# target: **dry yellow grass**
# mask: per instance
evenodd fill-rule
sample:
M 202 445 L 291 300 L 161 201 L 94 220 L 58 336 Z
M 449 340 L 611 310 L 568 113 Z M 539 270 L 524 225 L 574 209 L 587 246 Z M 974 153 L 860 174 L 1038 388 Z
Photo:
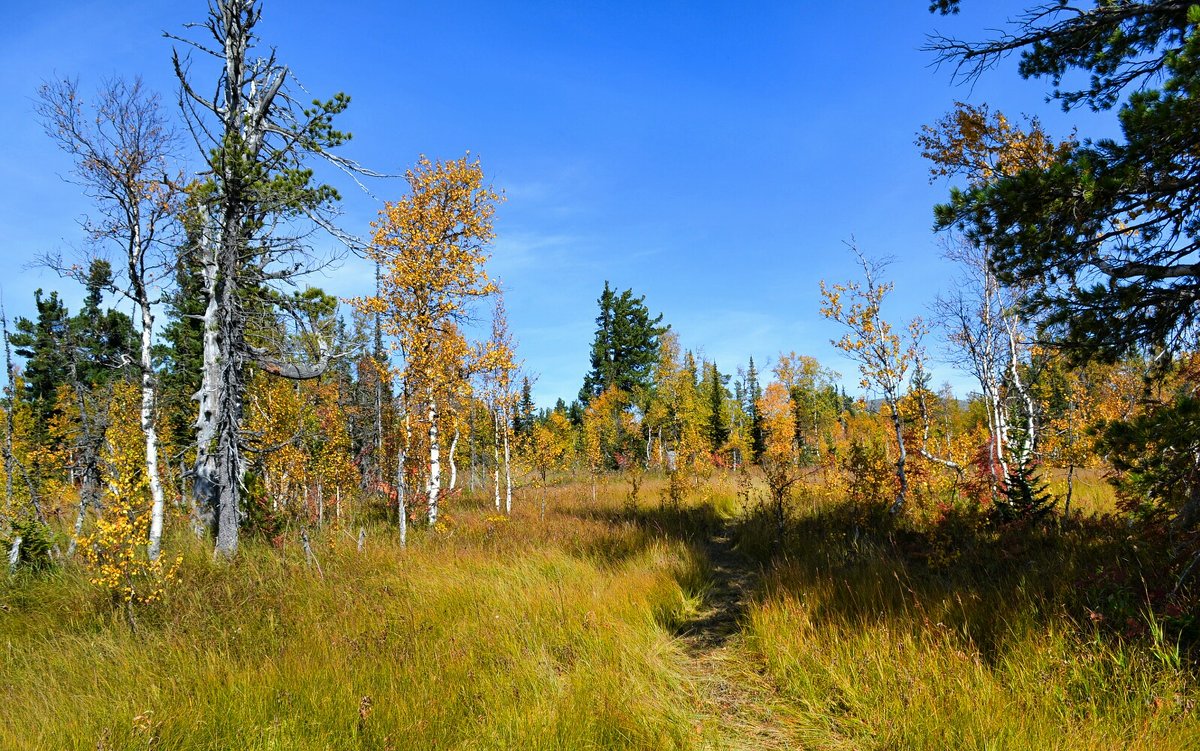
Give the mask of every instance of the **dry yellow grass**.
M 594 503 L 587 481 L 548 488 L 544 519 L 537 490 L 522 491 L 512 519 L 496 516 L 486 499 L 455 499 L 438 533 L 417 532 L 403 551 L 386 525 L 369 526 L 365 549 L 357 551 L 355 526 L 312 535 L 322 574 L 307 565 L 295 534 L 280 549 L 252 540 L 232 564 L 214 562 L 206 547 L 179 536 L 171 544 L 186 553 L 182 580 L 164 605 L 141 610 L 136 634 L 76 569 L 21 575 L 0 584 L 0 749 L 38 749 L 779 748 L 1200 749 L 1196 678 L 1167 632 L 1133 641 L 1082 624 L 1073 614 L 1073 583 L 1081 573 L 1123 549 L 1078 529 L 1033 533 L 1013 557 L 1000 542 L 929 534 L 924 516 L 886 528 L 876 516 L 813 497 L 793 505 L 784 547 L 777 550 L 753 488 L 727 474 L 713 474 L 680 506 L 664 503 L 662 478 L 647 478 L 635 503 L 621 478 L 606 478 Z M 713 565 L 714 540 L 723 534 L 738 544 Z

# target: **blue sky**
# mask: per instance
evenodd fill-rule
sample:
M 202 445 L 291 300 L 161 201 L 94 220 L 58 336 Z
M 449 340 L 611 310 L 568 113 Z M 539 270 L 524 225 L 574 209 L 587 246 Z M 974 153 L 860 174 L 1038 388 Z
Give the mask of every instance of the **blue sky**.
M 940 259 L 939 238 L 931 232 L 932 206 L 948 194 L 945 180 L 933 184 L 913 142 L 917 129 L 946 113 L 956 99 L 988 104 L 1009 114 L 1038 114 L 1052 134 L 1111 135 L 1112 115 L 1064 114 L 1044 100 L 1047 84 L 1017 78 L 1014 59 L 970 87 L 957 85 L 919 48 L 932 30 L 977 39 L 1019 11 L 1023 2 L 966 0 L 963 14 L 948 19 L 927 13 L 927 0 L 870 3 L 560 2 L 325 2 L 266 0 L 260 34 L 316 98 L 345 90 L 353 102 L 338 124 L 355 135 L 343 153 L 376 170 L 399 174 L 421 155 L 454 159 L 470 149 L 508 199 L 498 212 L 492 273 L 504 283 L 511 324 L 541 405 L 575 397 L 586 370 L 598 295 L 606 279 L 617 289 L 632 288 L 679 333 L 682 343 L 731 372 L 753 355 L 760 368 L 788 350 L 809 354 L 842 373 L 849 391 L 858 393 L 856 371 L 829 343 L 840 331 L 819 316 L 818 282 L 851 279 L 857 271 L 844 243 L 852 237 L 871 256 L 891 256 L 896 289 L 884 314 L 899 321 L 921 313 L 955 271 Z M 85 93 L 108 77 L 140 75 L 170 103 L 176 94 L 165 31 L 182 32 L 182 23 L 203 20 L 205 2 L 58 1 L 9 7 L 0 39 L 0 118 L 8 125 L 0 172 L 0 285 L 10 317 L 32 316 L 34 288 L 60 289 L 74 309 L 79 290 L 28 263 L 39 253 L 80 247 L 79 220 L 90 208 L 78 188 L 62 180 L 71 166 L 46 138 L 32 113 L 36 87 L 53 77 L 78 77 Z M 343 181 L 343 227 L 364 236 L 382 201 L 401 196 L 402 180 L 372 182 L 370 196 Z M 335 273 L 310 281 L 343 297 L 370 292 L 372 270 L 351 258 Z M 964 396 L 971 382 L 948 366 L 934 363 L 935 382 L 949 381 Z

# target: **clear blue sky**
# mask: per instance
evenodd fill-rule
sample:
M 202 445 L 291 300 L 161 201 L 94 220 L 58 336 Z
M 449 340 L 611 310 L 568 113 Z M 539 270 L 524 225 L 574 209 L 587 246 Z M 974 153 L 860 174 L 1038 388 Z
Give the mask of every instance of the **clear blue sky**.
M 452 159 L 470 150 L 509 199 L 499 210 L 492 272 L 504 282 L 510 321 L 542 407 L 575 396 L 587 367 L 597 299 L 606 278 L 618 289 L 632 288 L 679 333 L 683 343 L 730 372 L 752 355 L 761 368 L 789 349 L 812 355 L 842 373 L 851 393 L 858 393 L 856 371 L 828 343 L 840 332 L 818 315 L 818 281 L 851 279 L 857 270 L 843 243 L 853 235 L 867 254 L 893 256 L 896 287 L 887 315 L 898 320 L 920 314 L 951 275 L 931 230 L 932 206 L 948 194 L 944 180 L 933 185 L 912 141 L 920 126 L 942 116 L 956 99 L 989 104 L 1010 114 L 1038 114 L 1054 135 L 1079 125 L 1081 136 L 1112 134 L 1112 116 L 1064 115 L 1044 100 L 1047 84 L 1017 78 L 1014 59 L 972 87 L 956 86 L 920 47 L 931 30 L 978 39 L 1027 4 L 1008 0 L 964 0 L 964 13 L 951 19 L 930 15 L 927 0 L 866 3 L 818 2 L 329 2 L 266 0 L 261 35 L 316 98 L 345 90 L 354 101 L 338 125 L 355 133 L 344 154 L 380 171 L 400 173 L 421 154 Z M 56 77 L 77 77 L 86 93 L 108 76 L 139 76 L 171 102 L 175 95 L 166 31 L 204 18 L 206 2 L 58 1 L 10 4 L 0 36 L 0 120 L 6 123 L 6 148 L 0 160 L 0 284 L 10 317 L 32 316 L 34 288 L 61 289 L 73 310 L 81 294 L 69 283 L 26 265 L 37 253 L 80 247 L 79 220 L 90 208 L 76 187 L 63 181 L 71 165 L 49 142 L 31 113 L 38 83 Z M 343 182 L 345 229 L 365 235 L 382 199 L 399 198 L 403 182 L 374 182 L 374 198 Z M 371 269 L 352 259 L 337 273 L 311 282 L 343 297 L 370 292 Z M 949 381 L 964 395 L 971 381 L 935 362 L 935 382 Z

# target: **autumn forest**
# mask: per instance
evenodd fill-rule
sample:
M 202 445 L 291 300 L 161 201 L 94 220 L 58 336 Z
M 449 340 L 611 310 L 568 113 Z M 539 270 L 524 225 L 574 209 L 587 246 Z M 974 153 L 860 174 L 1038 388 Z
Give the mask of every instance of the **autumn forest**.
M 606 282 L 589 308 L 596 324 L 579 392 L 542 404 L 534 398 L 540 371 L 509 324 L 496 218 L 517 200 L 474 153 L 421 156 L 396 175 L 350 157 L 346 93 L 311 94 L 260 30 L 271 0 L 214 0 L 167 33 L 175 90 L 156 92 L 141 80 L 50 78 L 31 97 L 31 116 L 72 166 L 68 179 L 90 206 L 76 251 L 32 250 L 23 259 L 57 280 L 31 293 L 35 315 L 0 316 L 5 352 L 0 584 L 0 747 L 16 749 L 670 748 L 687 749 L 1200 749 L 1200 197 L 1200 6 L 1173 0 L 1033 4 L 1004 28 L 965 39 L 930 33 L 922 54 L 975 89 L 911 136 L 930 177 L 950 186 L 928 213 L 953 279 L 914 316 L 897 315 L 897 263 L 848 237 L 841 249 L 851 273 L 797 286 L 796 303 L 821 315 L 837 364 L 796 346 L 765 361 L 716 362 L 642 289 Z M 1098 138 L 985 104 L 994 67 L 1011 54 L 1024 78 L 1064 111 L 1116 112 L 1120 136 Z M 374 269 L 373 285 L 344 297 L 314 281 L 348 257 Z M 355 227 L 339 211 L 345 192 L 379 195 L 374 221 Z M 937 0 L 929 19 L 957 15 L 961 0 Z

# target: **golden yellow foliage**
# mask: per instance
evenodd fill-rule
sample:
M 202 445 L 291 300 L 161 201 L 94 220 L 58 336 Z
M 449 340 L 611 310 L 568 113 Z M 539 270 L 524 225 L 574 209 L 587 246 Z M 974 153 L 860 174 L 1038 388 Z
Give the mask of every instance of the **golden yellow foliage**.
M 109 407 L 109 426 L 103 458 L 103 478 L 107 488 L 103 511 L 91 533 L 79 539 L 79 549 L 91 572 L 91 583 L 110 592 L 114 601 L 129 606 L 160 601 L 168 584 L 175 576 L 182 559 L 163 556 L 154 561 L 149 560 L 146 550 L 149 534 L 151 501 L 145 463 L 144 438 L 137 415 L 140 409 L 140 389 L 133 383 L 120 382 L 115 385 Z
M 1036 118 L 1029 118 L 1027 130 L 1015 126 L 1000 112 L 992 113 L 986 105 L 972 105 L 957 101 L 954 109 L 932 126 L 923 126 L 916 142 L 924 156 L 933 162 L 930 170 L 933 177 L 964 175 L 972 185 L 984 184 L 999 176 L 1012 176 L 1025 169 L 1041 169 L 1053 164 L 1075 144 L 1072 138 L 1056 144 L 1047 135 Z

